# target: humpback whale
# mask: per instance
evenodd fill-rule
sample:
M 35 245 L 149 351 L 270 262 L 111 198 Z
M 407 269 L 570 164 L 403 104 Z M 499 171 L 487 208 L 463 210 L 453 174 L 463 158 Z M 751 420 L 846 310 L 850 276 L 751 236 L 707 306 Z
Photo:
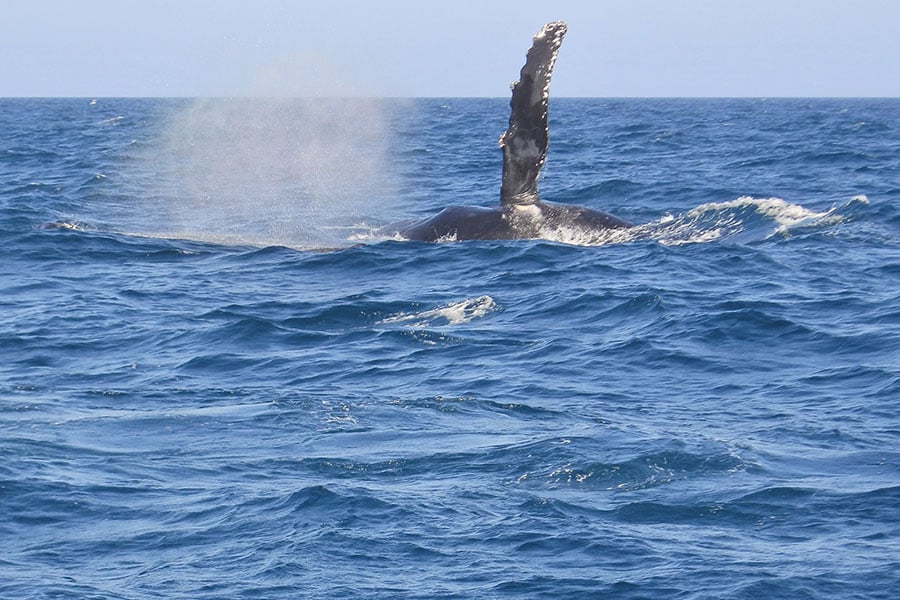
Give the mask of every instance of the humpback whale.
M 387 235 L 414 241 L 532 239 L 545 237 L 555 231 L 563 230 L 592 234 L 606 230 L 632 227 L 630 223 L 612 215 L 580 206 L 540 201 L 537 188 L 538 175 L 545 161 L 549 141 L 548 122 L 548 108 L 550 80 L 559 49 L 567 30 L 564 21 L 547 23 L 535 36 L 518 80 L 512 84 L 511 110 L 508 129 L 498 138 L 503 154 L 502 180 L 499 207 L 451 206 L 425 220 L 399 223 L 381 230 Z

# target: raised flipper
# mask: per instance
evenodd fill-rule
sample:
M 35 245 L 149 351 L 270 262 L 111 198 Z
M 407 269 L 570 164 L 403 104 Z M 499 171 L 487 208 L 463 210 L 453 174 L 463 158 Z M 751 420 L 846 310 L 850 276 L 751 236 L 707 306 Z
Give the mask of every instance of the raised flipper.
M 558 21 L 547 24 L 535 35 L 532 46 L 528 53 L 518 81 L 512 84 L 511 111 L 508 130 L 500 137 L 499 143 L 504 155 L 501 191 L 501 205 L 530 204 L 538 202 L 537 178 L 545 159 L 548 146 L 548 105 L 550 80 L 557 55 L 567 28 L 564 22 Z

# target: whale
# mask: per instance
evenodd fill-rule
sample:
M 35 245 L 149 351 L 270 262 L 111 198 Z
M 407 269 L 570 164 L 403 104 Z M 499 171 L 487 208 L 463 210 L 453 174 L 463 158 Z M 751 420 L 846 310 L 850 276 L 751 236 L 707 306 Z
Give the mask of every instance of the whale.
M 538 192 L 538 177 L 546 158 L 549 142 L 548 114 L 550 81 L 559 50 L 568 27 L 562 20 L 545 24 L 534 37 L 518 79 L 511 86 L 509 128 L 498 138 L 503 157 L 500 206 L 488 207 L 469 205 L 451 206 L 428 218 L 397 223 L 381 230 L 384 235 L 405 240 L 426 242 L 447 241 L 524 239 L 555 239 L 560 231 L 585 235 L 592 235 L 608 231 L 633 227 L 627 220 L 587 207 L 540 200 Z

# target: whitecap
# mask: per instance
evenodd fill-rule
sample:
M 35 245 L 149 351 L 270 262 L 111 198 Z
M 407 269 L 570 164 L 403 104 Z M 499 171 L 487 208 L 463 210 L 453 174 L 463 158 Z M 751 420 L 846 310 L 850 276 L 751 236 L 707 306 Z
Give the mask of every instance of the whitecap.
M 498 306 L 494 299 L 488 295 L 484 295 L 474 298 L 466 299 L 440 306 L 436 308 L 414 313 L 400 313 L 382 320 L 377 324 L 405 324 L 414 327 L 424 327 L 437 321 L 445 321 L 447 325 L 458 325 L 467 323 L 475 319 L 481 318 L 496 310 Z
M 785 234 L 795 228 L 825 226 L 840 222 L 843 217 L 837 212 L 839 207 L 833 207 L 825 211 L 815 211 L 776 197 L 760 198 L 742 196 L 731 201 L 705 203 L 676 216 L 668 216 L 653 223 L 643 226 L 650 239 L 654 239 L 665 245 L 678 245 L 708 242 L 736 235 L 749 230 L 757 230 L 761 238 Z M 773 222 L 776 228 L 770 229 Z
M 748 196 L 743 196 L 728 202 L 703 204 L 688 212 L 687 217 L 696 217 L 705 212 L 722 212 L 732 209 L 741 210 L 747 208 L 751 208 L 761 215 L 775 221 L 778 226 L 778 231 L 802 224 L 818 223 L 834 214 L 835 208 L 822 212 L 813 211 L 798 204 L 793 204 L 776 197 L 759 199 Z

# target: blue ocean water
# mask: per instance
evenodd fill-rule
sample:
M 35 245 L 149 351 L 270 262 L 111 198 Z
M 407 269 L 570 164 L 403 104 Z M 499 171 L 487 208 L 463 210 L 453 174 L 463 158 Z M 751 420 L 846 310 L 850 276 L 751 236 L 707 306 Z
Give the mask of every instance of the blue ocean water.
M 392 220 L 429 215 L 449 204 L 496 204 L 501 180 L 497 136 L 506 128 L 507 99 L 313 101 L 102 99 L 6 99 L 0 110 L 0 598 L 895 598 L 900 575 L 900 100 L 660 100 L 552 99 L 550 152 L 540 186 L 544 199 L 592 206 L 642 225 L 624 235 L 590 239 L 565 231 L 541 240 L 424 244 L 379 238 L 375 231 Z

